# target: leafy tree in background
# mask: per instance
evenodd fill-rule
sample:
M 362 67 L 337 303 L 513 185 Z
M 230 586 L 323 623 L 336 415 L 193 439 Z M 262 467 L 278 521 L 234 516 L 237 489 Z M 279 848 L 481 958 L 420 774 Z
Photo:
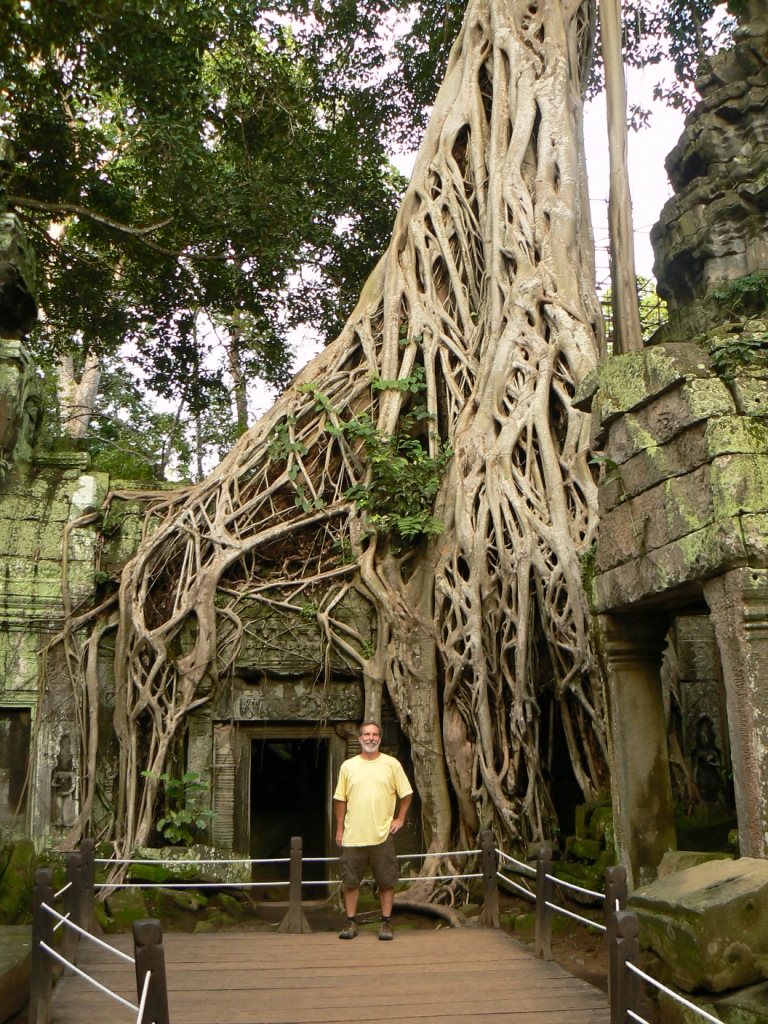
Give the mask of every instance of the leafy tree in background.
M 7 185 L 14 207 L 24 215 L 40 260 L 43 320 L 32 345 L 45 360 L 69 356 L 75 377 L 91 374 L 91 395 L 77 398 L 74 416 L 64 408 L 64 429 L 83 434 L 97 391 L 102 356 L 120 351 L 135 364 L 142 388 L 182 405 L 193 418 L 213 404 L 226 413 L 230 388 L 236 398 L 236 434 L 248 427 L 247 385 L 256 375 L 279 389 L 289 379 L 289 332 L 301 323 L 328 339 L 338 333 L 377 254 L 385 248 L 402 182 L 387 163 L 386 150 L 417 145 L 464 12 L 464 0 L 370 0 L 362 5 L 348 0 L 170 0 L 0 0 L 4 32 L 0 40 L 0 129 L 17 143 L 17 165 Z M 676 0 L 660 9 L 640 0 L 626 9 L 625 38 L 629 63 L 653 62 L 670 53 L 687 89 L 697 66 L 712 3 Z M 659 90 L 674 102 L 686 102 L 678 84 Z
M 39 258 L 42 322 L 32 344 L 41 358 L 73 357 L 76 373 L 105 355 L 122 351 L 139 367 L 145 388 L 184 405 L 193 416 L 222 394 L 222 368 L 211 352 L 221 340 L 200 327 L 215 320 L 228 342 L 225 364 L 245 378 L 256 373 L 277 387 L 287 381 L 291 359 L 286 335 L 299 322 L 326 334 L 333 333 L 386 237 L 402 183 L 388 164 L 380 141 L 382 112 L 371 98 L 372 85 L 334 82 L 326 89 L 321 54 L 299 44 L 290 28 L 258 3 L 236 0 L 157 3 L 140 0 L 2 0 L 0 11 L 5 29 L 0 41 L 0 129 L 15 141 L 17 163 L 6 185 L 10 204 L 22 214 Z
M 668 311 L 666 302 L 657 295 L 654 279 L 641 275 L 637 275 L 637 292 L 639 315 L 643 340 L 648 342 L 655 332 L 668 321 Z M 599 295 L 606 327 L 606 335 L 609 352 L 613 341 L 613 290 L 609 287 Z

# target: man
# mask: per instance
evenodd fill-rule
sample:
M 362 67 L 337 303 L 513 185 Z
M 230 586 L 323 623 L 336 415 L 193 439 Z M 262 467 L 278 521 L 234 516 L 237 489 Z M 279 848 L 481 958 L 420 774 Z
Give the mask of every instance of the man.
M 370 867 L 378 887 L 381 910 L 380 940 L 393 940 L 391 917 L 394 899 L 394 889 L 399 873 L 393 836 L 402 828 L 412 797 L 412 790 L 401 764 L 394 758 L 380 751 L 381 729 L 377 722 L 368 720 L 363 723 L 358 733 L 362 753 L 342 763 L 334 798 L 337 845 L 342 848 L 341 869 L 347 924 L 338 936 L 342 939 L 353 939 L 358 933 L 356 913 L 360 887 L 366 868 Z M 398 812 L 395 818 L 396 797 L 400 799 Z

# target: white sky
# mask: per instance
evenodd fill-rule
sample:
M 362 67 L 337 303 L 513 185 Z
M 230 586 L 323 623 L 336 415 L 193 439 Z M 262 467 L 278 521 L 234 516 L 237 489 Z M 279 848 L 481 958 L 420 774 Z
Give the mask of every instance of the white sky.
M 664 203 L 673 194 L 664 167 L 664 158 L 676 143 L 683 129 L 683 114 L 652 98 L 653 87 L 659 78 L 659 67 L 655 66 L 647 75 L 642 69 L 627 69 L 628 102 L 652 110 L 649 127 L 637 132 L 629 131 L 628 156 L 635 237 L 636 273 L 645 276 L 652 276 L 653 255 L 649 238 L 650 229 L 657 220 Z M 602 285 L 609 277 L 607 211 L 609 176 L 606 110 L 604 94 L 600 94 L 585 108 L 585 131 L 591 211 L 595 236 L 598 285 Z M 410 175 L 415 154 L 393 157 L 393 162 L 406 177 Z
M 684 114 L 652 99 L 653 84 L 659 79 L 659 69 L 657 65 L 647 73 L 640 69 L 627 69 L 628 100 L 652 111 L 649 126 L 637 132 L 629 131 L 628 158 L 635 238 L 636 272 L 643 276 L 652 277 L 653 255 L 649 237 L 650 229 L 658 219 L 663 206 L 672 193 L 663 161 L 679 139 L 684 127 Z M 608 279 L 608 255 L 607 204 L 609 184 L 605 99 L 602 93 L 590 103 L 585 111 L 585 129 L 590 199 L 597 254 L 597 276 L 599 285 Z

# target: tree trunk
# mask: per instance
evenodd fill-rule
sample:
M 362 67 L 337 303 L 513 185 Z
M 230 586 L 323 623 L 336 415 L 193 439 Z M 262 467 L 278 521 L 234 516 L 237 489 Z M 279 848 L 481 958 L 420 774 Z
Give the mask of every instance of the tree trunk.
M 614 338 L 613 351 L 618 354 L 643 349 L 643 343 L 634 255 L 634 235 L 627 163 L 627 104 L 622 49 L 621 0 L 600 0 L 600 19 L 606 93 L 609 145 L 610 182 L 609 189 L 609 231 Z
M 77 439 L 85 438 L 95 406 L 101 374 L 101 359 L 96 353 L 88 352 L 81 378 L 77 380 L 74 367 L 74 358 L 70 355 L 61 356 L 59 366 L 59 394 L 62 430 L 67 436 Z
M 230 374 L 233 380 L 238 436 L 248 429 L 247 383 L 243 373 L 240 352 L 240 336 L 238 330 L 238 319 L 236 313 L 232 318 L 230 329 L 230 338 L 227 348 L 227 352 Z

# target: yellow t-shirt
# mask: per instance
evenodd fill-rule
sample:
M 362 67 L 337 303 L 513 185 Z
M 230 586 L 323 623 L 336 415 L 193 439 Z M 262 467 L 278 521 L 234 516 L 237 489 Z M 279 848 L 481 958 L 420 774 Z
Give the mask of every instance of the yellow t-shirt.
M 368 760 L 359 755 L 345 761 L 341 767 L 334 798 L 347 804 L 344 825 L 343 846 L 367 846 L 382 843 L 388 838 L 390 826 L 394 816 L 396 796 L 404 797 L 412 793 L 412 788 L 399 761 L 389 755 L 379 752 L 378 758 Z

